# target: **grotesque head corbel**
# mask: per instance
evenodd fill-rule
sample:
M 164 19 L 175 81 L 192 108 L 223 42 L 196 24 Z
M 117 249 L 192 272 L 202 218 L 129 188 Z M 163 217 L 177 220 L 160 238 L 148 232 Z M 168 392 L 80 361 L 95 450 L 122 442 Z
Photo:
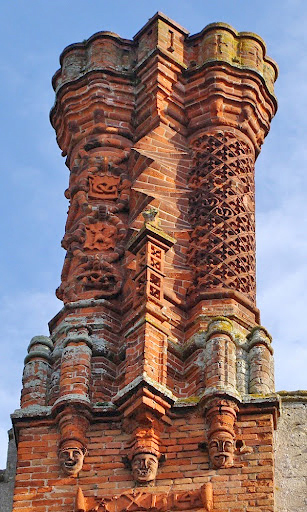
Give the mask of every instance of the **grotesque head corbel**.
M 131 461 L 131 466 L 133 478 L 139 485 L 146 485 L 152 483 L 156 478 L 159 462 L 158 457 L 152 453 L 147 453 L 143 452 L 134 454 Z
M 82 469 L 84 458 L 87 452 L 86 445 L 86 438 L 85 434 L 89 424 L 89 416 L 84 408 L 81 410 L 77 407 L 71 405 L 66 407 L 57 416 L 61 437 L 58 454 L 60 464 L 63 472 L 70 476 L 76 477 Z
M 59 450 L 59 458 L 60 464 L 62 469 L 67 475 L 75 477 L 79 474 L 83 466 L 84 457 L 87 452 L 86 448 L 77 440 L 68 440 L 63 443 Z
M 220 431 L 214 433 L 210 438 L 208 445 L 209 457 L 212 465 L 215 469 L 233 467 L 235 448 L 235 444 L 234 437 L 228 432 L 224 431 Z
M 207 411 L 206 417 L 209 424 L 208 439 L 208 445 L 209 457 L 212 467 L 216 469 L 233 467 L 234 463 L 234 456 L 236 449 L 236 441 L 235 437 L 234 426 L 236 419 L 236 415 L 238 408 L 236 404 L 229 400 L 218 399 L 212 402 L 210 407 Z
M 127 455 L 124 459 L 127 468 L 129 467 L 136 485 L 139 486 L 153 485 L 157 475 L 159 463 L 166 458 L 161 454 L 161 444 L 160 433 L 163 427 L 156 417 L 149 411 L 145 408 L 137 411 L 125 424 L 125 429 L 132 434 L 130 442 L 127 446 Z

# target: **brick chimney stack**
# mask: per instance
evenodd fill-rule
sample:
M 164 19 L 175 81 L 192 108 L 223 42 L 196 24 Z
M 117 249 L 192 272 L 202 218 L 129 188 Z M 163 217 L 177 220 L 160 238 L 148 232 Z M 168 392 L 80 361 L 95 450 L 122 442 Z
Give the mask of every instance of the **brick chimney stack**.
M 31 341 L 25 363 L 21 409 L 12 418 L 19 440 L 19 472 L 17 476 L 14 512 L 24 512 L 24 474 L 28 477 L 27 511 L 48 512 L 55 505 L 57 512 L 105 512 L 131 510 L 273 511 L 272 437 L 279 405 L 274 390 L 274 374 L 270 334 L 261 325 L 255 298 L 255 235 L 254 164 L 277 108 L 273 85 L 278 73 L 276 63 L 268 57 L 262 38 L 250 32 L 239 32 L 224 23 L 214 23 L 192 36 L 183 28 L 159 12 L 129 41 L 112 32 L 97 32 L 85 42 L 69 45 L 60 56 L 61 66 L 52 79 L 56 97 L 50 118 L 70 174 L 69 185 L 65 193 L 70 205 L 62 245 L 66 252 L 58 295 L 65 306 L 50 323 L 50 338 L 36 337 Z

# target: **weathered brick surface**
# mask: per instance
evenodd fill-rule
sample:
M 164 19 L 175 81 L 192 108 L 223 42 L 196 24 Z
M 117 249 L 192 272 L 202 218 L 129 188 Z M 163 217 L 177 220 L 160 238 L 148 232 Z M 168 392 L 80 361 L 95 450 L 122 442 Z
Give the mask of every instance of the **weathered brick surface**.
M 25 362 L 21 408 L 13 419 L 18 438 L 18 465 L 13 512 L 73 511 L 77 512 L 139 510 L 198 510 L 231 512 L 274 511 L 274 501 L 272 436 L 279 402 L 275 395 L 271 337 L 259 323 L 259 312 L 255 305 L 254 163 L 277 107 L 272 85 L 277 75 L 276 64 L 267 57 L 263 41 L 254 34 L 240 33 L 223 24 L 212 24 L 195 36 L 159 13 L 130 41 L 109 32 L 98 32 L 86 42 L 70 46 L 61 54 L 61 68 L 52 79 L 57 98 L 50 116 L 71 177 L 65 195 L 70 203 L 62 246 L 67 251 L 57 295 L 65 306 L 50 323 L 50 338 L 33 338 Z
M 258 507 L 258 510 L 273 510 L 273 464 L 272 443 L 273 427 L 271 414 L 242 412 L 236 426 L 237 438 L 244 441 L 252 452 L 236 455 L 234 467 L 217 470 L 210 468 L 207 451 L 198 449 L 206 440 L 206 424 L 202 415 L 194 410 L 189 413 L 176 412 L 171 422 L 161 434 L 162 448 L 166 458 L 159 469 L 155 487 L 148 488 L 150 492 L 180 491 L 198 489 L 203 484 L 209 481 L 213 483 L 215 510 L 232 511 L 246 510 L 250 507 Z M 25 509 L 48 511 L 51 505 L 59 512 L 73 509 L 73 504 L 78 486 L 82 488 L 85 497 L 102 497 L 120 493 L 135 486 L 129 469 L 125 465 L 126 448 L 129 437 L 122 422 L 113 421 L 105 422 L 101 421 L 97 424 L 93 424 L 88 432 L 88 454 L 78 478 L 63 476 L 60 471 L 57 455 L 59 435 L 55 425 L 40 425 L 33 422 L 20 430 L 15 496 L 15 510 L 21 511 Z

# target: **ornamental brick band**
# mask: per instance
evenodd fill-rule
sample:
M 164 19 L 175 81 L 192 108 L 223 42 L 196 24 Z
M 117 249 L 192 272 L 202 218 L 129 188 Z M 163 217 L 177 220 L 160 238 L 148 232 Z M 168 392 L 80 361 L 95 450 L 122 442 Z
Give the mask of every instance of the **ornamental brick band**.
M 194 491 L 163 493 L 152 493 L 139 491 L 133 492 L 128 492 L 108 498 L 103 498 L 99 503 L 97 499 L 97 503 L 91 508 L 91 500 L 86 500 L 80 487 L 77 492 L 76 501 L 75 512 L 122 512 L 128 510 L 133 512 L 142 510 L 167 512 L 169 510 L 192 510 L 197 509 L 206 512 L 211 512 L 213 509 L 212 484 L 208 483 L 203 485 L 200 489 Z

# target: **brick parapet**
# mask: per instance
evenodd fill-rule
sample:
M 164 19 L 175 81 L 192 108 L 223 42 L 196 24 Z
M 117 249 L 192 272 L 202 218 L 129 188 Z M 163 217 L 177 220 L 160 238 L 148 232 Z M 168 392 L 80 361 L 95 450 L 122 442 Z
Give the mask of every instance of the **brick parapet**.
M 266 46 L 263 40 L 256 34 L 249 32 L 238 32 L 232 27 L 224 23 L 213 23 L 206 26 L 200 33 L 190 36 L 188 31 L 158 11 L 149 21 L 134 37 L 133 41 L 121 38 L 118 34 L 107 31 L 98 32 L 82 43 L 73 44 L 64 49 L 60 58 L 61 69 L 57 71 L 53 78 L 53 86 L 56 91 L 67 81 L 72 81 L 94 69 L 109 69 L 114 72 L 131 70 L 151 54 L 158 46 L 171 59 L 176 60 L 181 63 L 183 67 L 188 68 L 192 71 L 208 63 L 217 62 L 227 63 L 235 68 L 252 70 L 261 77 L 272 95 L 274 94 L 274 83 L 278 74 L 277 64 L 266 55 Z M 138 50 L 136 63 L 135 55 L 130 51 L 136 48 Z M 130 55 L 125 53 L 125 50 L 132 54 L 130 62 L 128 59 Z M 124 52 L 120 60 L 119 48 Z M 122 59 L 129 61 L 124 65 Z M 106 40 L 107 44 L 103 44 Z

